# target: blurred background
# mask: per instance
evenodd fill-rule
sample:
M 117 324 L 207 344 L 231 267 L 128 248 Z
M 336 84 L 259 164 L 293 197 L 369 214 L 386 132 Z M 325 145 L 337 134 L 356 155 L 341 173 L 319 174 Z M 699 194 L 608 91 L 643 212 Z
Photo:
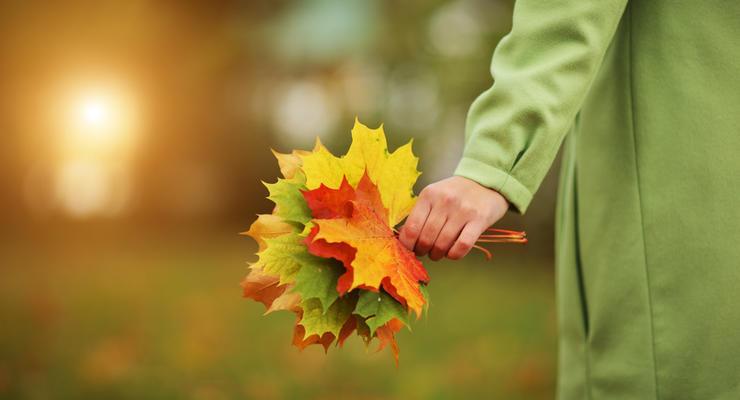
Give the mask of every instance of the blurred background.
M 371 127 L 384 123 L 392 149 L 412 138 L 423 174 L 416 188 L 450 175 L 461 153 L 465 114 L 474 97 L 491 85 L 489 62 L 495 45 L 510 28 L 512 0 L 416 0 L 403 2 L 354 0 L 181 2 L 136 0 L 40 2 L 0 1 L 0 250 L 0 398 L 385 399 L 449 399 L 472 398 L 548 399 L 553 397 L 556 351 L 552 256 L 555 179 L 549 175 L 526 217 L 510 215 L 499 226 L 529 232 L 528 246 L 500 245 L 489 263 L 477 252 L 458 263 L 425 262 L 432 278 L 430 315 L 399 334 L 402 361 L 397 369 L 388 353 L 367 351 L 356 337 L 326 355 L 316 345 L 302 352 L 291 346 L 293 314 L 262 316 L 262 305 L 241 298 L 240 282 L 257 246 L 240 235 L 258 214 L 272 209 L 260 180 L 274 182 L 279 172 L 269 150 L 310 149 L 317 135 L 337 154 L 345 152 L 355 115 Z

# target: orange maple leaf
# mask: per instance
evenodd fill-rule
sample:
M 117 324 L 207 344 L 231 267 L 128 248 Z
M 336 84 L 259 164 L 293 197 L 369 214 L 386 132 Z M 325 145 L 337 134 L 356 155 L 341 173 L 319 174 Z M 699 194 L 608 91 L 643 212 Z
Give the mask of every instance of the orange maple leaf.
M 241 285 L 243 289 L 243 297 L 247 298 L 251 298 L 256 301 L 261 302 L 267 309 L 272 305 L 273 301 L 284 293 L 285 288 L 279 285 L 279 278 L 271 275 L 264 274 L 258 270 L 254 270 L 242 281 Z
M 265 315 L 278 310 L 284 310 L 295 311 L 300 301 L 300 296 L 295 293 L 290 292 L 289 285 L 280 285 L 279 277 L 263 273 L 260 269 L 253 269 L 241 283 L 243 290 L 243 297 L 250 298 L 263 304 L 267 308 Z
M 342 262 L 347 271 L 338 279 L 337 290 L 341 295 L 356 288 L 377 291 L 381 288 L 420 317 L 425 301 L 419 286 L 429 281 L 429 276 L 421 263 L 414 254 L 402 245 L 388 224 L 388 212 L 382 201 L 377 187 L 365 173 L 354 189 L 345 178 L 338 189 L 332 189 L 322 185 L 316 189 L 302 192 L 314 217 L 313 226 L 306 242 L 309 252 L 317 256 L 334 258 Z
M 352 332 L 354 332 L 357 328 L 357 315 L 351 315 L 342 327 L 340 331 L 339 335 L 337 339 L 337 346 L 341 347 Z
M 375 333 L 380 342 L 377 351 L 383 350 L 387 345 L 391 345 L 391 350 L 397 366 L 399 362 L 399 354 L 400 350 L 395 338 L 395 334 L 401 330 L 404 326 L 403 322 L 394 318 L 378 328 Z
M 293 334 L 292 344 L 302 350 L 313 344 L 321 344 L 324 348 L 325 352 L 327 352 L 335 337 L 331 332 L 327 332 L 321 335 L 315 334 L 305 337 L 305 329 L 299 322 L 302 317 L 302 312 L 298 311 L 298 319 L 294 327 L 294 336 Z

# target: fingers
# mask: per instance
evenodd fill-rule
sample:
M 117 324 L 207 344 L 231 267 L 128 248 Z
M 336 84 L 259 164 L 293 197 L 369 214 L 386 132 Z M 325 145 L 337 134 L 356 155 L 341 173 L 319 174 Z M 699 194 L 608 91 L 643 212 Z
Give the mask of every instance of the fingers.
M 410 250 L 413 251 L 422 230 L 431 210 L 430 203 L 421 197 L 417 203 L 401 229 L 399 238 L 403 245 Z
M 415 246 L 414 250 L 417 256 L 422 256 L 427 254 L 433 247 L 442 229 L 447 221 L 447 216 L 444 208 L 433 206 L 431 211 L 423 227 Z
M 448 252 L 454 244 L 464 227 L 467 221 L 458 217 L 459 218 L 453 218 L 448 220 L 437 237 L 435 242 L 429 255 L 430 259 L 436 261 L 446 256 Z
M 508 202 L 497 192 L 468 179 L 455 176 L 427 186 L 420 194 L 418 201 L 400 232 L 399 238 L 405 247 L 414 251 L 419 257 L 428 254 L 432 260 L 437 260 L 445 256 L 452 259 L 463 258 L 470 250 L 486 228 L 501 218 L 508 208 Z
M 447 257 L 451 259 L 456 260 L 461 258 L 468 254 L 471 249 L 480 236 L 487 227 L 486 224 L 476 220 L 471 220 L 465 225 L 454 244 L 447 253 Z

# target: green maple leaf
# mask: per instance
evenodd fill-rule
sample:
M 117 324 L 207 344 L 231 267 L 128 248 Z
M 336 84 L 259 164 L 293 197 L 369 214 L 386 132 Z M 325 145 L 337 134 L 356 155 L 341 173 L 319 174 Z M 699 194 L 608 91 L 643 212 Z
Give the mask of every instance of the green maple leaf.
M 324 311 L 328 310 L 331 304 L 335 302 L 339 296 L 336 288 L 338 279 L 341 274 L 345 272 L 343 267 L 336 261 L 329 259 L 318 258 L 317 262 L 309 264 L 303 265 L 295 276 L 295 285 L 293 291 L 299 294 L 304 302 L 313 299 L 317 299 Z
M 273 238 L 265 238 L 266 248 L 262 251 L 258 253 L 259 258 L 256 264 L 256 266 L 262 269 L 265 273 L 279 277 L 280 284 L 292 283 L 302 266 L 313 267 L 321 267 L 326 264 L 326 260 L 315 256 L 309 253 L 303 243 L 304 238 L 295 233 L 289 233 Z
M 276 204 L 275 214 L 287 221 L 305 224 L 311 220 L 311 212 L 301 192 L 305 187 L 306 179 L 304 173 L 296 173 L 291 179 L 279 179 L 275 184 L 263 183 L 267 188 L 270 194 L 267 198 Z
M 404 306 L 382 290 L 378 292 L 367 291 L 363 290 L 360 294 L 354 313 L 365 318 L 365 322 L 370 330 L 370 335 L 374 334 L 376 329 L 394 318 L 401 320 L 407 327 L 409 324 L 408 318 L 409 312 Z
M 321 336 L 329 331 L 337 338 L 342 327 L 351 315 L 357 302 L 357 296 L 352 292 L 347 295 L 337 298 L 325 312 L 323 307 L 318 299 L 309 299 L 302 302 L 303 314 L 299 324 L 303 326 L 305 330 L 305 338 L 315 334 Z

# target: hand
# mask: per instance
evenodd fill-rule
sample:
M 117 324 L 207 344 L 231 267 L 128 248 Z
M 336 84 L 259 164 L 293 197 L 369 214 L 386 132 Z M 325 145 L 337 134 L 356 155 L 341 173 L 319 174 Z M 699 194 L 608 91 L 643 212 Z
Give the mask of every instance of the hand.
M 423 189 L 415 206 L 401 229 L 399 238 L 403 245 L 420 256 L 428 254 L 431 259 L 436 261 L 446 256 L 451 259 L 460 259 L 468 253 L 483 232 L 502 217 L 509 208 L 507 200 L 497 192 L 464 177 L 454 176 L 430 185 Z

